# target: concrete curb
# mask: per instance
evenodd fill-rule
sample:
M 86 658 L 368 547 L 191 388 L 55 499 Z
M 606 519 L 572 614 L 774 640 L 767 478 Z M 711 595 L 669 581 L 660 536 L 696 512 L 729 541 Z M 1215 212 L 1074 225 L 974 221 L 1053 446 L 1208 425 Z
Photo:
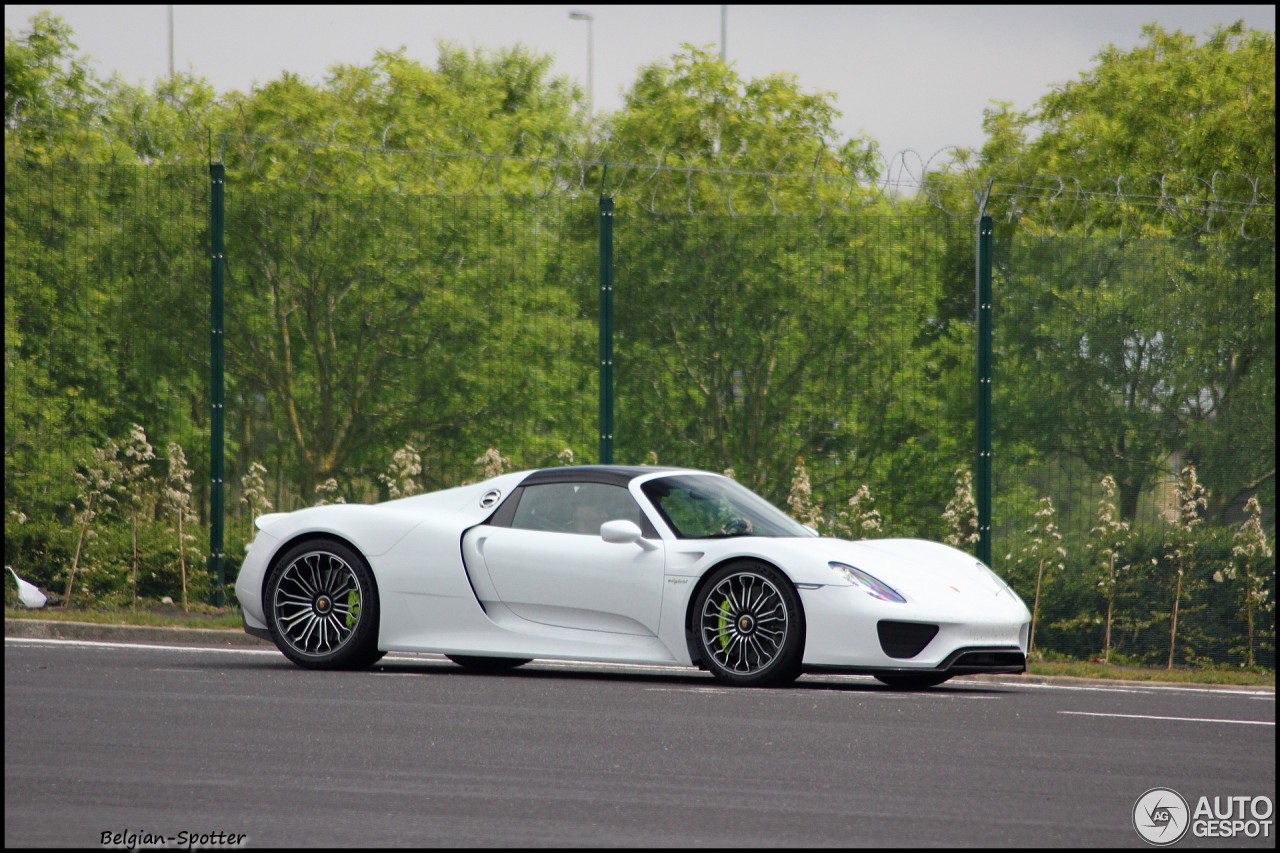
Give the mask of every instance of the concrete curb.
M 118 625 L 49 620 L 21 619 L 6 619 L 4 625 L 4 637 L 40 639 L 56 639 L 169 644 L 195 644 L 219 647 L 242 646 L 255 646 L 274 649 L 272 644 L 235 629 L 213 629 Z

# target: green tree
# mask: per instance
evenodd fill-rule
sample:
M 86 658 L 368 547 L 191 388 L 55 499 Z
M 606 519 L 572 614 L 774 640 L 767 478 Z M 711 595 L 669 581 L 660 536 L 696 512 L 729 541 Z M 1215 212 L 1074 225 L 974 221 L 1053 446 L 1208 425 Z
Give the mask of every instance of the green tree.
M 1203 39 L 1152 24 L 1143 28 L 1143 43 L 1127 51 L 1110 45 L 1097 55 L 1095 66 L 1076 79 L 1055 87 L 1028 111 L 1017 111 L 1007 104 L 997 105 L 986 114 L 987 141 L 982 152 L 983 172 L 1005 187 L 1047 185 L 1050 178 L 1068 176 L 1084 191 L 1121 196 L 1122 203 L 1082 204 L 1069 184 L 1064 192 L 1019 198 L 1019 224 L 1034 231 L 1099 230 L 1145 236 L 1196 235 L 1206 230 L 1233 230 L 1251 237 L 1265 236 L 1272 228 L 1267 218 L 1275 203 L 1275 35 L 1236 23 L 1215 29 Z M 1169 204 L 1150 205 L 1154 198 Z
M 102 86 L 76 51 L 71 28 L 66 22 L 46 11 L 40 11 L 30 19 L 28 31 L 16 36 L 5 28 L 5 99 L 6 155 L 14 144 L 19 144 L 27 158 L 44 159 L 69 148 L 72 142 L 100 141 L 89 128 L 89 120 L 100 114 L 103 106 Z M 80 136 L 68 134 L 68 128 L 76 128 Z M 19 126 L 24 131 L 20 134 L 10 133 Z
M 229 343 L 239 409 L 264 415 L 244 424 L 248 448 L 281 447 L 299 498 L 340 472 L 345 490 L 376 489 L 386 447 L 411 442 L 433 458 L 430 476 L 447 478 L 466 469 L 474 447 L 493 440 L 495 428 L 512 431 L 503 442 L 552 454 L 566 444 L 560 414 L 583 402 L 577 376 L 587 364 L 575 287 L 586 278 L 569 255 L 577 241 L 555 242 L 565 218 L 575 216 L 562 201 L 535 199 L 548 183 L 527 155 L 553 150 L 582 131 L 571 86 L 549 74 L 550 60 L 524 51 L 468 52 L 445 46 L 436 69 L 426 68 L 398 53 L 380 53 L 370 66 L 336 66 L 318 87 L 289 74 L 247 94 L 228 97 L 235 114 L 224 126 L 231 178 L 246 186 L 231 222 L 229 279 L 240 298 Z M 284 139 L 318 139 L 316 145 L 285 144 Z
M 890 525 L 914 534 L 935 526 L 963 432 L 952 423 L 952 397 L 935 391 L 968 363 L 953 359 L 960 332 L 931 321 L 938 317 L 938 271 L 943 245 L 922 233 L 924 221 L 907 214 L 889 218 L 866 185 L 875 175 L 875 144 L 862 138 L 840 144 L 832 125 L 837 110 L 829 93 L 806 93 L 791 76 L 747 80 L 706 50 L 687 46 L 670 60 L 643 68 L 621 111 L 608 122 L 608 156 L 620 225 L 617 232 L 618 450 L 625 459 L 656 451 L 661 458 L 717 470 L 732 468 L 739 479 L 781 503 L 797 456 L 806 459 L 816 504 L 833 508 L 861 482 L 875 490 Z
M 670 213 L 687 212 L 759 213 L 813 211 L 825 204 L 842 204 L 864 200 L 857 180 L 877 177 L 878 148 L 872 140 L 859 138 L 841 143 L 832 123 L 840 115 L 829 92 L 804 92 L 795 77 L 781 74 L 746 80 L 707 49 L 686 44 L 670 61 L 646 65 L 625 95 L 623 109 L 607 123 L 609 159 L 637 167 L 617 187 L 618 201 Z M 830 175 L 843 179 L 828 183 Z
M 1149 25 L 1135 49 L 1105 48 L 1078 79 L 1055 87 L 1028 111 L 998 104 L 986 114 L 986 145 L 968 164 L 994 185 L 992 203 L 1006 255 L 997 271 L 999 336 L 997 406 L 1010 415 L 1000 421 L 1001 457 L 1011 463 L 1025 451 L 1044 460 L 1064 453 L 1117 478 L 1122 516 L 1136 522 L 1139 502 L 1177 451 L 1196 462 L 1213 495 L 1209 518 L 1221 521 L 1259 488 L 1274 504 L 1274 368 L 1275 34 L 1247 29 L 1238 23 L 1217 28 L 1202 38 Z M 931 185 L 954 205 L 968 187 L 936 174 Z

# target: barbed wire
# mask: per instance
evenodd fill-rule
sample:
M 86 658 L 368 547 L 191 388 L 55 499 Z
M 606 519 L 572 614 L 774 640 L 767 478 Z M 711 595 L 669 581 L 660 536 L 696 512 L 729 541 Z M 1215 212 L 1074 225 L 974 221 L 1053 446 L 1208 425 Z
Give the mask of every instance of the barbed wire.
M 741 160 L 716 163 L 678 151 L 617 152 L 608 139 L 521 134 L 502 152 L 484 151 L 479 139 L 467 128 L 435 128 L 436 139 L 423 139 L 421 145 L 391 144 L 399 129 L 387 124 L 370 144 L 343 139 L 342 120 L 334 121 L 323 138 L 309 138 L 293 124 L 281 125 L 272 136 L 217 131 L 201 125 L 196 116 L 181 130 L 158 129 L 137 121 L 124 125 L 100 121 L 77 124 L 77 133 L 53 133 L 56 122 L 24 114 L 16 103 L 6 124 L 6 143 L 30 128 L 46 124 L 55 145 L 47 152 L 50 159 L 81 159 L 90 140 L 113 162 L 191 162 L 197 153 L 267 183 L 287 183 L 310 190 L 365 189 L 456 197 L 594 197 L 607 192 L 656 215 L 826 215 L 852 212 L 878 206 L 919 210 L 922 204 L 951 217 L 971 219 L 977 215 L 976 191 L 993 181 L 987 208 L 1003 222 L 1032 221 L 1048 231 L 1100 225 L 1122 229 L 1130 222 L 1160 220 L 1182 232 L 1232 233 L 1244 239 L 1275 239 L 1274 177 L 1219 171 L 1205 177 L 1161 175 L 1110 178 L 1103 183 L 1070 176 L 1007 177 L 979 165 L 972 151 L 951 145 L 926 156 L 910 149 L 855 167 L 827 158 L 820 168 L 796 171 L 783 154 L 774 163 Z M 282 174 L 278 163 L 288 160 L 292 167 Z M 470 143 L 470 150 L 458 150 L 459 140 Z

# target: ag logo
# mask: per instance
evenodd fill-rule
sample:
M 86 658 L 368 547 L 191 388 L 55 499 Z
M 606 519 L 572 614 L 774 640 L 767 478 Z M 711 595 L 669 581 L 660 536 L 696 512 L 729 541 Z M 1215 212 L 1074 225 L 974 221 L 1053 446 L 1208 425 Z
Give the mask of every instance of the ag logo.
M 1170 788 L 1152 788 L 1137 799 L 1133 811 L 1133 824 L 1135 829 L 1144 840 L 1156 846 L 1169 846 L 1180 840 L 1186 833 L 1190 823 L 1190 813 L 1185 799 Z

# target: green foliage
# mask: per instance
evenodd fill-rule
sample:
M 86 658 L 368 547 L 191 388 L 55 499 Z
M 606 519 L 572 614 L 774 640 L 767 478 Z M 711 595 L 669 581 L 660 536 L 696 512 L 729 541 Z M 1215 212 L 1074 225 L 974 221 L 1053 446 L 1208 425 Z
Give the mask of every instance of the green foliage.
M 608 122 L 608 157 L 613 161 L 652 167 L 643 183 L 623 181 L 617 188 L 619 202 L 667 212 L 715 210 L 732 214 L 810 211 L 825 204 L 847 203 L 858 179 L 875 180 L 878 149 L 874 141 L 864 138 L 838 143 L 833 123 L 839 114 L 830 93 L 805 93 L 793 76 L 780 74 L 746 81 L 706 49 L 686 44 L 671 60 L 646 66 L 625 96 L 625 108 Z M 833 173 L 843 179 L 827 183 Z
M 66 127 L 83 127 L 100 112 L 102 88 L 81 57 L 77 56 L 71 29 L 65 22 L 44 10 L 34 15 L 25 34 L 15 38 L 6 28 L 5 49 L 5 128 L 10 128 L 20 121 L 27 121 L 28 127 L 21 136 L 21 146 L 25 156 L 33 160 L 47 158 L 64 146 L 83 151 L 85 147 L 92 148 L 99 138 L 94 132 L 65 135 Z M 6 157 L 15 138 L 6 129 Z
M 1267 224 L 1265 208 L 1275 203 L 1275 34 L 1246 28 L 1240 22 L 1216 29 L 1204 39 L 1153 25 L 1143 28 L 1144 42 L 1128 52 L 1110 45 L 1097 55 L 1095 67 L 1046 94 L 1034 108 L 1019 113 L 1006 104 L 987 111 L 985 124 L 988 140 L 982 152 L 982 170 L 1007 187 L 1045 184 L 1054 177 L 1070 176 L 1083 191 L 1127 196 L 1132 203 L 1081 205 L 1071 191 L 1021 201 L 1019 223 L 1034 232 L 1104 231 L 1142 236 L 1193 235 L 1206 228 L 1234 230 L 1248 237 L 1264 237 L 1275 223 Z M 1150 199 L 1170 200 L 1171 204 L 1151 207 Z

